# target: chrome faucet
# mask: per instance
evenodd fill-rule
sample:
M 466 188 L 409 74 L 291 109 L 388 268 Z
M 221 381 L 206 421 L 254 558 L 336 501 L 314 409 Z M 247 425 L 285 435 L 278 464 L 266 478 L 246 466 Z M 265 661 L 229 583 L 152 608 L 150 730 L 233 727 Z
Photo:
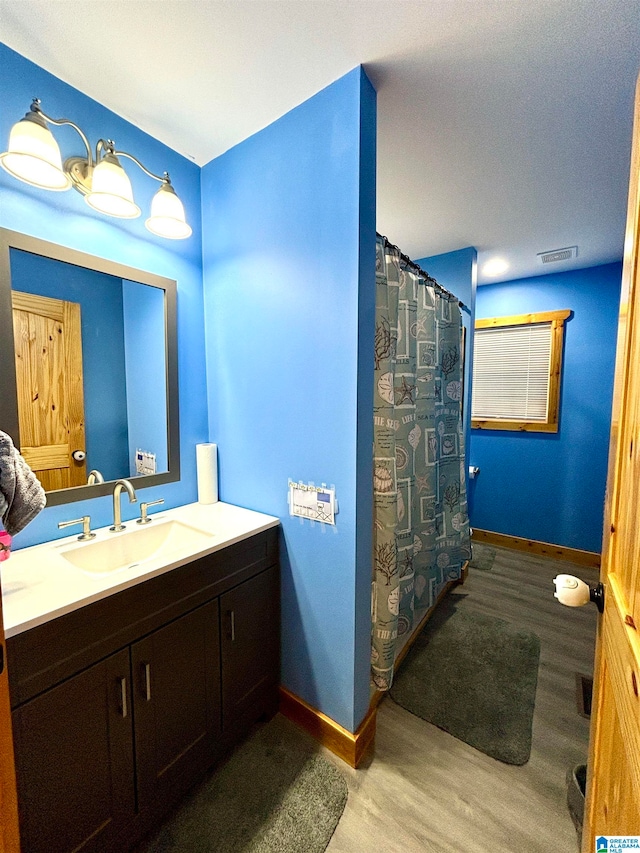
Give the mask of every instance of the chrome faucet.
M 125 525 L 122 524 L 121 513 L 121 507 L 120 498 L 122 490 L 125 489 L 129 497 L 129 502 L 133 503 L 137 502 L 137 497 L 133 486 L 129 480 L 125 479 L 118 479 L 115 484 L 113 494 L 114 523 L 110 530 L 116 532 L 125 529 Z

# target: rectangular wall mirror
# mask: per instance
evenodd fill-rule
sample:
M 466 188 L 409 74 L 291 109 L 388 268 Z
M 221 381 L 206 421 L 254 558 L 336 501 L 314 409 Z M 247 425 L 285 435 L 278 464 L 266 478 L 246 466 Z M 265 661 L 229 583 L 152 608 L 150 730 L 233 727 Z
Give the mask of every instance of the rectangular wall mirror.
M 8 433 L 47 491 L 47 505 L 56 505 L 110 493 L 117 478 L 136 478 L 136 489 L 179 480 L 179 435 L 176 306 L 176 281 L 5 229 L 0 231 L 0 430 Z

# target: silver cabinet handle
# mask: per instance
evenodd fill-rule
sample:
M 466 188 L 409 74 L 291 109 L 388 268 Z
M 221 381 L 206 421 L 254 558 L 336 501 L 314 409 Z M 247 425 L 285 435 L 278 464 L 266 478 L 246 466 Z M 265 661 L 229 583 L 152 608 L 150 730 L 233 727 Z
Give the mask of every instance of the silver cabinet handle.
M 121 677 L 119 680 L 120 684 L 121 696 L 121 705 L 120 709 L 122 717 L 125 718 L 128 716 L 127 695 L 127 681 L 126 677 Z
M 233 610 L 230 613 L 231 636 L 231 641 L 235 643 L 235 614 Z
M 142 665 L 144 680 L 144 689 L 146 701 L 151 701 L 151 691 L 150 668 L 150 663 L 143 663 Z

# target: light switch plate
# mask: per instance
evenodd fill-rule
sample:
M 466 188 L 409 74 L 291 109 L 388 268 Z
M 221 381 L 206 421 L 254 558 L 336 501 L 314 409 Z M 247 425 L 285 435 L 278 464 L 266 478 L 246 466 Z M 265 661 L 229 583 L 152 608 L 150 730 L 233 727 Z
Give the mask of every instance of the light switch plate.
M 299 517 L 327 524 L 335 525 L 335 516 L 337 512 L 337 502 L 335 496 L 335 489 L 311 484 L 295 483 L 289 480 L 289 493 L 288 498 L 290 514 Z

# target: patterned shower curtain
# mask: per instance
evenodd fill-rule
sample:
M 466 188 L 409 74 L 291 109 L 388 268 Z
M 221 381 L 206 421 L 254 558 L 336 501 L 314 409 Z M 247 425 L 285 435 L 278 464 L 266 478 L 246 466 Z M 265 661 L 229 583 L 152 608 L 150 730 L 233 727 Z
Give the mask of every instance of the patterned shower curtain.
M 464 470 L 465 456 L 462 422 L 462 321 L 457 299 L 444 293 L 403 263 L 398 252 L 377 238 L 374 418 L 374 557 L 372 595 L 372 681 L 377 690 L 388 690 L 392 683 L 395 653 L 431 606 L 447 581 L 459 579 L 463 562 L 471 557 Z

